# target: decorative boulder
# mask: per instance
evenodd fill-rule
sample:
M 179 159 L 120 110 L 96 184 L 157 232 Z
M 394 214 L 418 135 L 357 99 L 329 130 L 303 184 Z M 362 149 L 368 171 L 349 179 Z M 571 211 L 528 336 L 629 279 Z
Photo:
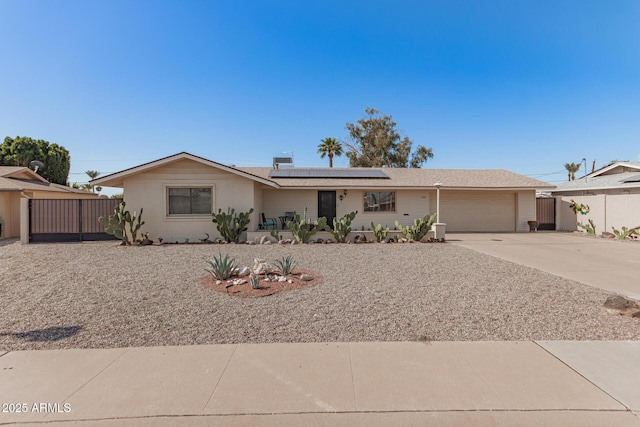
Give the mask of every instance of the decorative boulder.
M 312 276 L 308 274 L 302 274 L 300 277 L 301 280 L 305 281 L 309 281 L 313 280 L 313 276 Z

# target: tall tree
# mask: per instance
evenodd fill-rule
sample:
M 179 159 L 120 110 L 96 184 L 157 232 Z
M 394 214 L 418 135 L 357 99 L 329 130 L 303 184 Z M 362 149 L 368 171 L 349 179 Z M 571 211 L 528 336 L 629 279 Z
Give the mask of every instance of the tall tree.
M 93 170 L 89 170 L 85 172 L 89 177 L 92 180 L 96 178 L 100 175 L 100 172 Z M 95 193 L 95 190 L 101 191 L 102 188 L 101 187 L 97 187 L 97 188 L 93 185 L 89 183 L 87 184 L 89 187 L 90 191 Z
M 50 143 L 44 140 L 35 140 L 31 138 L 17 136 L 16 138 L 6 137 L 0 147 L 0 165 L 29 167 L 30 162 L 36 160 L 40 161 L 44 163 L 44 167 L 36 172 L 50 182 L 65 185 L 67 181 L 70 167 L 70 157 L 69 153 L 65 148 L 54 143 Z
M 396 130 L 396 124 L 390 115 L 379 115 L 379 111 L 368 106 L 365 110 L 366 116 L 358 120 L 356 124 L 346 123 L 345 128 L 349 134 L 350 143 L 345 143 L 348 150 L 347 154 L 351 167 L 383 167 L 383 166 L 404 168 L 409 167 L 416 168 L 421 167 L 424 162 L 433 157 L 433 150 L 420 145 L 411 154 L 412 141 L 406 136 L 402 137 Z
M 329 161 L 329 167 L 332 168 L 333 166 L 333 156 L 341 156 L 343 153 L 343 149 L 341 143 L 336 139 L 332 137 L 328 137 L 321 140 L 321 144 L 318 145 L 318 152 L 322 155 L 319 157 L 323 158 L 328 155 Z
M 575 179 L 575 173 L 579 171 L 580 167 L 580 163 L 577 164 L 572 162 L 573 163 L 565 163 L 565 165 L 564 166 L 568 173 L 568 181 L 576 180 Z

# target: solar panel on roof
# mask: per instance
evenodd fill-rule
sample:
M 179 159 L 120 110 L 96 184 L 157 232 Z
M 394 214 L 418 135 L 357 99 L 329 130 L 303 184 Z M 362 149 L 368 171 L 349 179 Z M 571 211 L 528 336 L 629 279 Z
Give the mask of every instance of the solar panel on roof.
M 383 171 L 373 169 L 369 170 L 359 169 L 319 169 L 295 168 L 293 169 L 272 169 L 269 173 L 269 177 L 276 178 L 335 178 L 358 179 L 390 179 Z

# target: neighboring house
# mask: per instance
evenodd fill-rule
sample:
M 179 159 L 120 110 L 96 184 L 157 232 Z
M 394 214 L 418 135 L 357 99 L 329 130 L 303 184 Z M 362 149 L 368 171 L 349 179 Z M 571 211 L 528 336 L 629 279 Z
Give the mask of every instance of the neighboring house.
M 352 224 L 354 230 L 368 229 L 373 224 L 387 224 L 393 229 L 395 220 L 406 226 L 425 214 L 436 212 L 436 182 L 442 182 L 440 220 L 447 224 L 447 231 L 475 231 L 498 232 L 529 231 L 527 222 L 536 218 L 535 189 L 552 189 L 552 185 L 503 170 L 410 169 L 390 168 L 304 168 L 232 167 L 183 152 L 92 180 L 91 184 L 123 188 L 127 209 L 139 211 L 144 208 L 144 229 L 155 239 L 162 237 L 167 240 L 202 238 L 206 232 L 213 237 L 218 234 L 209 214 L 232 207 L 237 213 L 254 209 L 249 226 L 249 232 L 258 231 L 262 212 L 268 218 L 278 218 L 293 210 L 301 214 L 307 207 L 307 217 L 314 219 L 325 215 L 329 220 L 357 210 L 358 214 Z
M 558 230 L 577 230 L 576 222 L 586 224 L 591 218 L 596 226 L 596 232 L 611 231 L 612 226 L 620 230 L 622 226 L 631 227 L 640 226 L 640 162 L 615 162 L 578 179 L 560 184 L 554 189 L 547 192 L 556 197 L 556 222 Z M 589 213 L 585 215 L 575 215 L 569 207 L 571 200 L 589 206 Z
M 0 233 L 0 238 L 20 237 L 20 199 L 24 198 L 33 199 L 63 199 L 96 198 L 98 195 L 57 184 L 50 183 L 45 179 L 32 170 L 26 167 L 6 166 L 0 166 L 0 225 L 2 229 Z

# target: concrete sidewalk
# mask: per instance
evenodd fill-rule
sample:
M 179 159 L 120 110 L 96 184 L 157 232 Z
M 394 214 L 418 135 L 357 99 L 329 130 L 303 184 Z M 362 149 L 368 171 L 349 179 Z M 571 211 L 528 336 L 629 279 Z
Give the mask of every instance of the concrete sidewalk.
M 640 412 L 640 342 L 530 342 L 351 343 L 253 344 L 86 350 L 18 351 L 0 355 L 0 401 L 4 404 L 25 404 L 26 412 L 0 412 L 0 424 L 15 423 L 38 425 L 44 423 L 118 426 L 159 425 L 332 425 L 356 426 L 373 425 L 576 426 L 640 426 L 640 418 L 633 411 Z M 1 409 L 15 411 L 15 406 Z
M 572 233 L 552 232 L 538 232 L 535 233 L 447 233 L 447 241 L 490 255 L 545 271 L 563 277 L 630 297 L 636 299 L 640 299 L 640 242 L 620 241 L 597 238 L 589 238 Z

